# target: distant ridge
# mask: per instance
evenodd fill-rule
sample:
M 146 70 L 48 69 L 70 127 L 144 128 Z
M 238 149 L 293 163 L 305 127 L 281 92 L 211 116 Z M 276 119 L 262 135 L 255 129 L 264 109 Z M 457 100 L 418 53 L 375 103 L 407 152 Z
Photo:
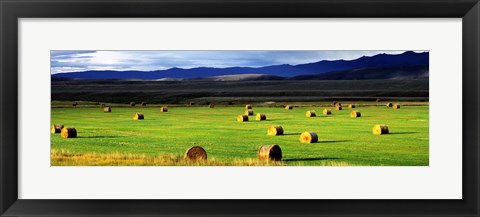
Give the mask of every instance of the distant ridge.
M 280 80 L 284 79 L 301 80 L 311 79 L 314 80 L 350 80 L 373 79 L 413 79 L 428 78 L 429 52 L 416 53 L 412 51 L 408 51 L 401 54 L 380 54 L 369 57 L 364 56 L 353 60 L 327 60 L 311 63 L 295 65 L 276 65 L 260 67 L 256 68 L 252 67 L 237 67 L 221 68 L 201 67 L 188 69 L 176 68 L 171 68 L 166 70 L 146 71 L 114 71 L 110 70 L 102 71 L 89 71 L 52 74 L 52 79 L 109 79 L 132 80 L 136 79 L 147 80 L 173 81 L 186 79 L 193 80 L 225 81 L 252 80 Z
M 232 75 L 228 75 L 214 76 L 208 77 L 190 78 L 186 79 L 180 78 L 164 78 L 156 80 L 158 81 L 178 81 L 186 80 L 207 81 L 240 81 L 247 80 L 251 81 L 272 80 L 285 80 L 286 78 L 278 76 L 269 75 L 261 74 L 236 74 Z
M 371 67 L 361 68 L 339 71 L 330 72 L 319 74 L 303 75 L 295 76 L 288 79 L 292 80 L 367 80 L 390 79 L 429 79 L 429 65 L 401 65 L 399 66 L 393 66 Z

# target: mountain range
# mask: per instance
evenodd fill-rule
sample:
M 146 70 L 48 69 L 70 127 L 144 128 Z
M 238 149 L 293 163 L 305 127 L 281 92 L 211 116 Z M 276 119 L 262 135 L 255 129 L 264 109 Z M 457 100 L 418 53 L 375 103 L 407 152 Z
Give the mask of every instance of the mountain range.
M 232 67 L 224 68 L 202 67 L 185 69 L 176 67 L 164 70 L 146 71 L 115 71 L 113 70 L 73 72 L 52 74 L 52 79 L 119 79 L 124 80 L 128 79 L 155 80 L 201 80 L 222 81 L 255 80 L 353 80 L 380 79 L 428 79 L 429 75 L 429 53 L 425 52 L 417 53 L 412 51 L 408 51 L 401 54 L 379 54 L 369 57 L 365 56 L 352 60 L 324 60 L 316 62 L 304 64 L 294 65 L 285 64 L 260 67 Z

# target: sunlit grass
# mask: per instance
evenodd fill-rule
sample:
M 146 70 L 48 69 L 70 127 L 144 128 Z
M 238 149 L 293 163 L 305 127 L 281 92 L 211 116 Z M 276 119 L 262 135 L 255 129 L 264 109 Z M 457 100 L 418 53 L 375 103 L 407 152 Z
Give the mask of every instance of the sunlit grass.
M 338 111 L 332 109 L 333 115 L 325 116 L 320 113 L 327 106 L 315 106 L 295 107 L 292 111 L 277 107 L 260 107 L 254 104 L 253 109 L 255 113 L 263 113 L 267 115 L 267 121 L 255 121 L 253 116 L 249 117 L 250 121 L 242 123 L 236 121 L 236 115 L 244 113 L 245 108 L 238 106 L 223 107 L 219 106 L 213 109 L 206 107 L 181 107 L 169 106 L 169 112 L 160 113 L 160 106 L 112 107 L 112 113 L 103 113 L 103 109 L 92 104 L 91 107 L 65 108 L 52 108 L 52 123 L 63 124 L 67 127 L 76 127 L 79 138 L 64 139 L 58 134 L 51 134 L 52 152 L 52 165 L 237 165 L 267 165 L 256 160 L 258 148 L 263 145 L 276 144 L 282 148 L 284 162 L 267 162 L 268 165 L 359 166 L 382 165 L 429 166 L 429 125 L 428 106 L 403 106 L 399 109 L 394 109 L 383 106 L 360 106 L 354 109 L 349 109 L 344 106 L 344 110 Z M 182 157 L 185 151 L 192 146 L 202 146 L 207 152 L 209 161 L 197 163 L 185 161 Z M 300 133 L 307 131 L 317 132 L 320 142 L 311 144 L 302 144 L 299 140 Z M 372 129 L 375 124 L 387 124 L 391 134 L 377 136 L 372 134 Z M 267 128 L 271 125 L 282 125 L 285 131 L 283 136 L 267 136 Z M 318 117 L 306 118 L 304 113 L 309 110 L 316 110 Z M 145 120 L 133 120 L 134 112 L 142 112 L 145 116 Z M 361 111 L 363 117 L 351 118 L 349 114 L 353 110 Z

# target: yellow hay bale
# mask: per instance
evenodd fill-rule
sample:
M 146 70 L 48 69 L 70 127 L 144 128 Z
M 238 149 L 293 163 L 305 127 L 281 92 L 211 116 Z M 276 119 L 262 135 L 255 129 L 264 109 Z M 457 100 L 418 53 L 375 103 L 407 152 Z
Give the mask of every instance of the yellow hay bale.
M 215 106 L 215 104 L 211 103 L 209 104 L 209 108 L 214 108 Z
M 314 132 L 303 132 L 300 136 L 300 142 L 305 143 L 314 143 L 318 142 L 318 137 L 316 133 Z
M 168 107 L 166 106 L 162 107 L 160 109 L 161 112 L 168 112 Z
M 289 105 L 285 105 L 285 109 L 288 110 L 294 109 L 293 108 L 293 106 Z
M 257 113 L 255 119 L 256 120 L 261 120 L 259 121 L 266 120 L 266 115 L 264 114 Z
M 105 113 L 111 112 L 111 108 L 109 107 L 104 107 L 103 110 Z
M 348 108 L 355 108 L 357 106 L 354 104 L 350 104 L 349 103 Z
M 350 115 L 350 116 L 354 118 L 359 117 L 361 117 L 361 113 L 358 111 L 352 111 Z
M 53 124 L 51 127 L 51 133 L 53 134 L 57 133 L 61 133 L 61 131 L 64 127 L 64 125 L 62 124 Z
M 388 126 L 381 124 L 380 125 L 376 125 L 374 126 L 372 131 L 374 135 L 388 134 L 389 132 Z
M 387 103 L 386 106 L 388 107 L 392 107 L 394 105 L 391 103 Z
M 398 104 L 393 104 L 393 108 L 395 109 L 399 109 L 400 107 L 400 105 Z
M 133 120 L 143 120 L 144 119 L 144 115 L 141 113 L 135 113 L 133 118 L 135 119 Z
M 191 160 L 195 160 L 193 161 L 200 160 L 207 160 L 207 153 L 202 147 L 198 146 L 194 146 L 190 148 L 185 152 L 184 158 Z
M 252 105 L 249 104 L 248 103 L 245 107 L 246 110 L 251 109 L 252 109 Z
M 342 106 L 338 104 L 337 105 L 335 108 L 337 110 L 342 110 Z
M 77 132 L 75 128 L 63 128 L 61 131 L 61 137 L 64 138 L 73 138 L 77 137 Z
M 279 126 L 270 126 L 268 129 L 268 130 L 267 134 L 273 136 L 282 135 L 284 134 L 284 130 L 283 127 Z
M 130 102 L 130 106 L 133 106 L 131 107 L 135 106 L 135 102 Z
M 242 114 L 237 116 L 237 121 L 240 122 L 245 122 L 249 120 L 247 115 Z
M 147 105 L 146 102 L 142 102 L 141 104 L 142 106 L 146 106 Z
M 245 115 L 251 116 L 255 115 L 254 114 L 253 110 L 246 110 L 245 113 Z
M 265 146 L 261 146 L 258 151 L 258 159 L 261 160 L 267 160 L 280 161 L 282 158 L 282 152 L 280 146 L 276 145 L 263 145 Z
M 331 115 L 332 113 L 331 114 L 331 109 L 324 109 L 323 112 L 324 115 Z
M 307 111 L 306 113 L 306 117 L 316 117 L 316 112 L 312 110 L 313 111 Z

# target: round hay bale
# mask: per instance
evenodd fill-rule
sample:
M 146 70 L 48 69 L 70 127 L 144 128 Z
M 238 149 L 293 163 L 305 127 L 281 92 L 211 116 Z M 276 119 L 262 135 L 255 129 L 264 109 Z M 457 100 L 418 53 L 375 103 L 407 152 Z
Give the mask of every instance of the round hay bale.
M 61 131 L 61 137 L 64 138 L 76 138 L 77 136 L 77 132 L 75 128 L 63 128 Z
M 393 108 L 395 109 L 399 109 L 400 107 L 400 105 L 398 104 L 393 104 Z
M 306 117 L 316 117 L 316 112 L 312 110 L 313 111 L 307 111 L 306 113 Z
M 289 105 L 285 105 L 285 109 L 288 110 L 294 109 L 293 108 L 293 106 Z
M 202 147 L 198 146 L 194 146 L 190 148 L 185 152 L 184 158 L 191 160 L 197 161 L 198 160 L 207 160 L 207 153 Z
M 284 134 L 284 130 L 283 127 L 279 126 L 270 126 L 268 129 L 268 130 L 267 134 L 273 136 L 282 135 Z
M 282 158 L 282 152 L 280 146 L 276 145 L 263 145 L 265 146 L 261 146 L 258 151 L 258 159 L 261 160 L 267 160 L 280 161 Z
M 160 109 L 161 112 L 168 112 L 168 107 L 166 106 L 162 107 Z
M 387 126 L 383 124 L 379 124 L 381 125 L 376 125 L 374 126 L 372 131 L 374 135 L 388 134 L 389 132 L 388 126 Z
M 349 103 L 348 108 L 355 108 L 357 106 L 354 104 L 350 104 Z
M 135 106 L 135 102 L 130 102 L 130 106 L 134 107 Z
M 266 115 L 264 114 L 257 113 L 255 119 L 256 120 L 263 121 L 261 120 L 266 120 Z
M 240 122 L 247 122 L 249 119 L 247 115 L 242 114 L 237 116 L 237 121 Z
M 53 134 L 57 133 L 61 133 L 61 131 L 64 127 L 64 125 L 62 124 L 53 124 L 51 127 L 51 133 Z
M 350 115 L 353 119 L 354 118 L 361 117 L 361 113 L 358 111 L 352 111 Z
M 249 104 L 248 103 L 245 107 L 246 110 L 251 109 L 252 109 L 252 105 Z
M 254 114 L 253 110 L 250 109 L 245 111 L 245 115 L 251 116 L 255 115 Z
M 133 118 L 135 119 L 133 120 L 143 120 L 144 119 L 144 115 L 141 113 L 135 113 Z
M 215 104 L 211 103 L 209 104 L 209 108 L 214 108 L 215 106 Z
M 324 109 L 323 112 L 324 115 L 331 115 L 332 114 L 331 109 Z
M 386 106 L 388 107 L 392 107 L 394 105 L 391 103 L 387 103 Z
M 104 107 L 103 110 L 106 114 L 107 113 L 111 112 L 111 108 L 109 107 Z
M 342 110 L 342 106 L 338 104 L 337 105 L 335 108 L 337 110 Z
M 146 106 L 147 104 L 144 102 L 141 103 L 142 106 Z
M 318 137 L 316 133 L 314 132 L 303 132 L 300 136 L 300 142 L 305 143 L 314 143 L 318 142 Z

